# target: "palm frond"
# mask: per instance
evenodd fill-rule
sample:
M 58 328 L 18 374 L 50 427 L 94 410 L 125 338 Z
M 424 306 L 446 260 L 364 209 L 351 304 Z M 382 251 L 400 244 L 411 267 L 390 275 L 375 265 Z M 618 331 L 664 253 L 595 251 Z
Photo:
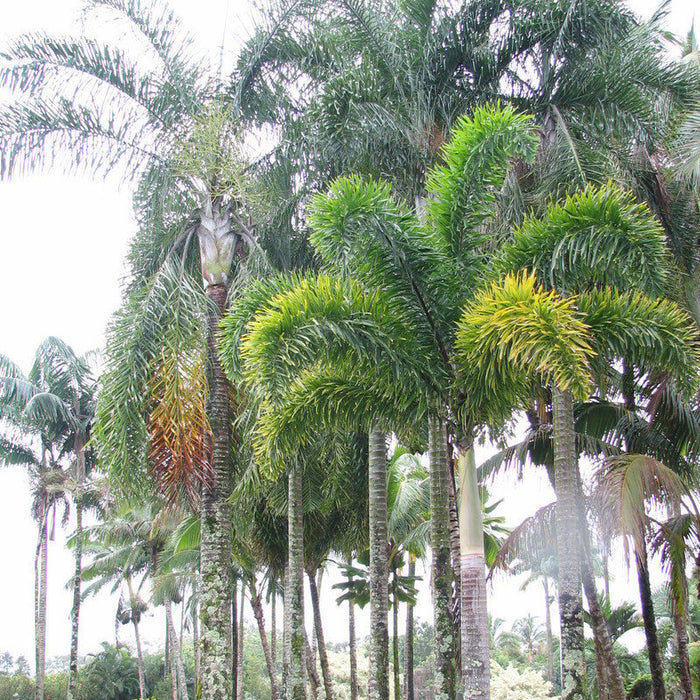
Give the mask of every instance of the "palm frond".
M 588 339 L 588 328 L 580 318 L 571 299 L 563 299 L 536 286 L 535 276 L 527 274 L 510 275 L 499 283 L 492 283 L 487 289 L 476 295 L 474 301 L 467 305 L 459 322 L 455 347 L 464 385 L 481 388 L 481 394 L 467 397 L 477 408 L 483 406 L 493 417 L 505 413 L 529 400 L 532 377 L 537 377 L 540 381 L 569 389 L 582 399 L 590 394 L 589 360 L 594 354 Z
M 561 205 L 550 205 L 544 218 L 529 217 L 515 233 L 513 242 L 505 247 L 502 263 L 505 270 L 532 270 L 542 284 L 569 294 L 609 285 L 622 290 L 643 291 L 653 296 L 663 294 L 666 285 L 668 256 L 662 228 L 645 205 L 635 201 L 632 195 L 609 183 L 601 188 L 590 187 L 570 197 Z

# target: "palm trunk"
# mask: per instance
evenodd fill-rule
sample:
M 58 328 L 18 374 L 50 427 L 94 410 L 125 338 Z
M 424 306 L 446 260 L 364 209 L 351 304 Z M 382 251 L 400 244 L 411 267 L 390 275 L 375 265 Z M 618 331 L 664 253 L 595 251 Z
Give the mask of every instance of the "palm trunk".
M 193 641 L 193 645 L 195 673 L 194 692 L 196 698 L 197 696 L 197 691 L 200 686 L 200 661 L 199 638 L 199 625 L 198 621 L 199 615 L 197 603 L 193 601 L 192 619 Z M 192 595 L 195 600 L 197 599 L 197 589 L 196 578 L 193 584 L 193 590 Z
M 312 649 L 305 629 L 303 629 L 304 643 L 304 659 L 310 687 L 310 696 L 315 700 L 318 698 L 321 681 L 320 676 L 319 678 L 315 659 L 315 655 Z
M 568 391 L 562 391 L 555 387 L 552 390 L 554 461 L 554 477 L 557 500 L 556 509 L 557 551 L 559 566 L 559 599 L 561 634 L 561 666 L 562 700 L 584 700 L 585 672 L 583 650 L 583 611 L 581 589 L 577 509 L 578 471 L 574 432 L 573 395 Z
M 430 415 L 429 422 L 430 487 L 431 522 L 430 531 L 430 539 L 432 554 L 432 572 L 434 623 L 435 677 L 435 700 L 454 700 L 456 691 L 455 644 L 454 624 L 452 612 L 453 574 L 451 563 L 449 512 L 449 471 L 447 461 L 447 436 L 444 422 L 435 415 Z
M 288 574 L 285 589 L 285 612 L 288 624 L 287 635 L 288 650 L 285 652 L 288 658 L 288 669 L 285 681 L 286 700 L 306 700 L 306 685 L 304 653 L 303 602 L 303 516 L 302 493 L 302 473 L 300 465 L 296 463 L 289 473 L 288 486 Z
M 598 694 L 597 700 L 610 700 L 608 667 L 605 660 L 599 637 L 594 628 L 593 632 L 594 638 L 594 644 L 596 664 L 596 678 Z
M 176 700 L 188 700 L 187 686 L 182 656 L 181 648 L 174 624 L 172 615 L 171 602 L 167 601 L 165 605 L 166 609 L 166 620 L 168 627 L 170 639 L 171 674 L 177 679 L 176 689 L 177 688 Z
M 635 560 L 636 561 L 642 611 L 652 683 L 653 695 L 654 700 L 665 700 L 665 690 L 663 678 L 663 664 L 657 634 L 655 618 L 652 601 L 652 595 L 648 571 L 646 545 L 643 539 L 637 545 Z
M 309 583 L 314 619 L 314 623 L 323 678 L 326 700 L 333 700 L 334 696 L 333 687 L 323 629 L 322 622 L 318 589 L 315 576 L 315 572 L 307 570 L 307 578 Z
M 241 582 L 241 595 L 239 612 L 238 631 L 237 662 L 237 682 L 235 688 L 234 687 L 236 700 L 243 700 L 243 661 L 244 639 L 245 629 L 244 625 L 245 611 L 245 581 Z
M 131 621 L 134 628 L 135 640 L 137 652 L 137 661 L 139 684 L 140 698 L 143 699 L 147 698 L 145 683 L 145 670 L 139 629 L 138 618 L 140 616 L 138 600 L 134 593 L 130 578 L 126 577 L 126 581 L 129 597 L 131 616 Z M 136 609 L 136 614 L 133 613 Z
M 349 609 L 348 613 L 349 627 L 349 643 L 350 665 L 350 688 L 351 700 L 358 700 L 357 658 L 356 639 L 354 601 L 348 600 Z
M 277 615 L 276 600 L 277 596 L 276 587 L 277 580 L 273 578 L 273 584 L 270 590 L 272 591 L 271 598 L 271 628 L 270 653 L 275 681 L 277 684 Z
M 79 619 L 81 598 L 81 587 L 83 532 L 82 518 L 83 514 L 83 492 L 85 476 L 85 461 L 82 436 L 79 431 L 75 437 L 74 449 L 76 460 L 76 484 L 74 496 L 76 513 L 75 562 L 73 585 L 73 598 L 71 612 L 71 640 L 67 700 L 74 700 L 77 690 Z
M 460 480 L 461 600 L 461 651 L 464 698 L 476 698 L 488 700 L 490 696 L 489 633 L 486 592 L 486 581 L 481 502 L 478 486 L 473 445 L 463 441 L 455 447 Z
M 449 506 L 450 528 L 450 541 L 453 575 L 453 593 L 452 606 L 455 635 L 461 634 L 461 552 L 459 518 L 454 469 L 454 459 L 450 457 L 448 451 L 449 479 Z M 456 668 L 461 677 L 461 644 L 456 644 L 455 649 L 457 655 L 455 659 Z
M 554 683 L 554 665 L 553 642 L 553 638 L 551 616 L 551 603 L 549 589 L 549 581 L 547 576 L 543 576 L 543 585 L 545 597 L 545 621 L 546 633 L 547 655 L 547 679 L 550 683 Z
M 386 470 L 386 446 L 384 433 L 375 426 L 369 432 L 369 529 L 370 551 L 370 623 L 368 700 L 389 700 L 388 637 L 388 550 L 387 520 L 388 516 Z
M 393 631 L 392 640 L 393 662 L 394 696 L 394 700 L 400 700 L 401 696 L 400 679 L 399 649 L 398 628 L 398 611 L 399 606 L 398 595 L 397 576 L 398 572 L 393 568 L 392 577 L 392 603 L 393 607 L 392 611 Z
M 173 640 L 174 626 L 172 623 L 172 616 L 171 601 L 165 602 L 166 624 L 166 646 L 165 644 L 166 656 L 164 666 L 166 674 L 169 665 L 171 685 L 172 700 L 179 700 L 178 695 L 178 683 L 177 674 L 175 668 Z
M 201 634 L 202 696 L 208 700 L 230 700 L 233 691 L 231 675 L 231 520 L 228 500 L 231 482 L 229 386 L 220 363 L 216 342 L 218 324 L 226 305 L 227 289 L 224 284 L 211 284 L 205 289 L 209 300 L 208 341 L 210 372 L 210 400 L 207 413 L 213 436 L 213 479 L 203 487 L 200 560 L 201 598 L 200 612 Z
M 232 582 L 231 611 L 231 637 L 232 651 L 231 658 L 232 680 L 232 687 L 235 700 L 238 686 L 239 647 L 238 624 L 238 581 L 234 578 Z
M 597 662 L 596 667 L 599 692 L 599 700 L 607 698 L 611 700 L 625 700 L 626 696 L 624 682 L 614 650 L 608 627 L 602 611 L 595 582 L 592 558 L 590 550 L 589 536 L 584 505 L 584 495 L 579 478 L 577 478 L 578 510 L 578 517 L 581 549 L 582 553 L 581 569 L 583 586 L 588 604 L 590 618 L 595 640 Z
M 413 655 L 414 633 L 414 606 L 408 601 L 407 606 L 404 657 L 404 696 L 405 700 L 414 700 L 414 664 Z M 415 561 L 412 556 L 408 568 L 408 576 L 412 579 L 415 577 L 416 567 Z
M 36 671 L 35 700 L 44 700 L 45 659 L 46 635 L 46 596 L 47 588 L 46 584 L 48 568 L 47 554 L 48 544 L 48 509 L 45 503 L 43 511 L 40 515 L 39 535 L 35 559 L 35 647 Z
M 279 693 L 274 665 L 265 629 L 263 609 L 262 602 L 259 596 L 254 578 L 251 578 L 250 582 L 251 598 L 251 604 L 258 627 L 262 646 L 270 679 L 271 689 L 271 700 L 278 700 Z
M 676 635 L 679 663 L 679 676 L 682 696 L 683 700 L 693 700 L 693 693 L 691 676 L 690 671 L 688 642 L 685 601 L 682 611 L 677 606 L 673 615 L 674 627 Z

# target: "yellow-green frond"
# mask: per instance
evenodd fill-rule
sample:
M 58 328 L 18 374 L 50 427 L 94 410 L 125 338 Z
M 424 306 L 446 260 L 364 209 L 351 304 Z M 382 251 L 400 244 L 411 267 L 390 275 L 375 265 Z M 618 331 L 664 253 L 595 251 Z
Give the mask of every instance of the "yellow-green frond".
M 461 380 L 476 404 L 489 411 L 504 412 L 528 399 L 532 380 L 548 383 L 573 392 L 579 398 L 586 398 L 590 391 L 589 359 L 595 354 L 588 341 L 588 327 L 580 318 L 571 299 L 563 299 L 554 292 L 538 287 L 533 274 L 508 274 L 503 280 L 492 283 L 465 307 L 458 325 L 456 344 L 456 355 L 462 375 Z

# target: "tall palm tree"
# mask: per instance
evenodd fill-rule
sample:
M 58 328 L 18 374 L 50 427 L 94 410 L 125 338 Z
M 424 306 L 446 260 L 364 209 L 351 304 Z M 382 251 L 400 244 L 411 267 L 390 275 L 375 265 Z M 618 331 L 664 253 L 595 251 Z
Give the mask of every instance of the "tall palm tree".
M 0 356 L 0 418 L 3 422 L 3 432 L 0 436 L 0 460 L 5 464 L 24 465 L 31 473 L 34 496 L 33 511 L 39 530 L 36 567 L 36 696 L 42 699 L 44 690 L 47 551 L 51 517 L 55 518 L 55 508 L 71 492 L 75 501 L 77 522 L 76 535 L 80 542 L 75 549 L 75 571 L 73 581 L 73 601 L 71 613 L 71 645 L 68 693 L 75 693 L 77 678 L 83 500 L 85 487 L 86 444 L 93 415 L 94 385 L 86 360 L 77 357 L 70 347 L 57 338 L 50 337 L 37 348 L 33 365 L 27 377 L 9 358 Z M 70 466 L 74 466 L 74 479 L 69 476 Z
M 231 460 L 229 386 L 219 366 L 214 333 L 246 245 L 253 246 L 252 230 L 245 207 L 237 133 L 232 122 L 226 87 L 193 56 L 190 41 L 170 11 L 158 2 L 148 7 L 135 0 L 93 0 L 88 9 L 101 17 L 115 17 L 131 40 L 120 45 L 102 38 L 57 39 L 39 34 L 12 40 L 4 51 L 0 83 L 15 96 L 0 114 L 1 177 L 40 167 L 57 166 L 64 170 L 112 173 L 137 184 L 136 205 L 140 231 L 130 251 L 131 275 L 123 306 L 112 325 L 96 430 L 100 455 L 119 488 L 147 489 L 149 466 L 166 494 L 184 491 L 194 500 L 201 494 L 203 526 L 201 568 L 203 693 L 212 698 L 230 698 L 230 557 L 228 496 L 231 488 Z

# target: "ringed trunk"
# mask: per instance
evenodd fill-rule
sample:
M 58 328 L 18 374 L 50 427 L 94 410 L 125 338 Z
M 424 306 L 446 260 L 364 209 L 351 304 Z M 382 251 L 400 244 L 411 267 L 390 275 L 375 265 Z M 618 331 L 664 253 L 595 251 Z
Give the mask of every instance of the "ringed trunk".
M 318 651 L 320 659 L 324 685 L 326 700 L 334 700 L 333 682 L 331 675 L 322 623 L 319 595 L 318 587 L 314 571 L 307 570 L 307 578 L 309 583 L 313 612 Z
M 296 461 L 289 474 L 288 484 L 288 574 L 285 583 L 285 614 L 287 618 L 288 628 L 286 633 L 288 648 L 285 652 L 288 660 L 288 669 L 285 681 L 286 693 L 286 700 L 306 700 L 306 684 L 303 615 L 303 516 L 302 493 L 302 474 L 301 467 Z
M 648 571 L 646 544 L 642 537 L 641 543 L 636 544 L 635 562 L 636 561 L 641 604 L 647 647 L 654 700 L 665 700 L 665 688 L 663 678 L 663 667 L 657 632 L 652 600 L 652 595 Z
M 35 696 L 36 700 L 44 700 L 45 657 L 46 637 L 46 583 L 48 568 L 47 556 L 48 542 L 48 508 L 44 503 L 44 511 L 40 517 L 39 536 L 35 559 L 35 635 L 36 673 Z
M 584 700 L 585 670 L 583 651 L 583 611 L 581 587 L 577 507 L 578 481 L 578 468 L 574 429 L 573 396 L 570 392 L 552 388 L 554 463 L 554 485 L 557 498 L 556 509 L 557 551 L 559 566 L 559 599 L 561 634 L 561 666 L 562 700 Z
M 432 553 L 432 573 L 434 622 L 435 676 L 435 700 L 454 700 L 456 691 L 455 643 L 454 624 L 452 612 L 453 576 L 451 557 L 449 510 L 449 472 L 447 460 L 447 437 L 445 424 L 438 416 L 433 414 L 429 418 L 430 494 L 431 519 L 430 532 L 430 541 Z
M 208 700 L 230 700 L 233 692 L 231 673 L 231 602 L 232 587 L 231 564 L 231 519 L 228 499 L 231 487 L 229 386 L 219 359 L 216 337 L 219 321 L 225 310 L 228 288 L 223 284 L 210 284 L 205 289 L 209 300 L 208 343 L 210 370 L 210 399 L 207 413 L 213 436 L 213 479 L 203 486 L 200 562 L 200 588 L 201 596 L 200 615 L 202 694 Z
M 414 664 L 413 655 L 414 633 L 414 606 L 409 602 L 407 603 L 406 624 L 404 658 L 404 696 L 405 700 L 414 700 Z M 412 580 L 415 576 L 416 568 L 415 559 L 411 554 L 408 569 L 408 575 Z
M 384 433 L 374 425 L 369 432 L 369 528 L 370 550 L 370 644 L 368 700 L 389 700 L 388 637 L 388 516 L 386 470 L 386 445 Z
M 457 469 L 460 479 L 460 511 L 461 585 L 461 650 L 464 699 L 476 698 L 488 700 L 490 696 L 489 637 L 486 590 L 485 558 L 483 540 L 483 525 L 481 511 L 481 500 L 478 485 L 473 445 L 465 443 L 456 446 Z
M 271 689 L 271 700 L 277 700 L 279 696 L 275 670 L 271 652 L 265 629 L 264 616 L 262 602 L 258 593 L 254 577 L 251 577 L 250 583 L 251 597 L 251 604 L 258 627 L 262 646 L 270 679 Z
M 77 690 L 78 660 L 79 616 L 80 612 L 83 535 L 83 493 L 85 473 L 84 441 L 79 431 L 75 437 L 74 450 L 76 457 L 76 485 L 74 495 L 76 514 L 75 565 L 73 584 L 73 598 L 71 612 L 71 640 L 67 699 L 71 700 L 75 698 Z

